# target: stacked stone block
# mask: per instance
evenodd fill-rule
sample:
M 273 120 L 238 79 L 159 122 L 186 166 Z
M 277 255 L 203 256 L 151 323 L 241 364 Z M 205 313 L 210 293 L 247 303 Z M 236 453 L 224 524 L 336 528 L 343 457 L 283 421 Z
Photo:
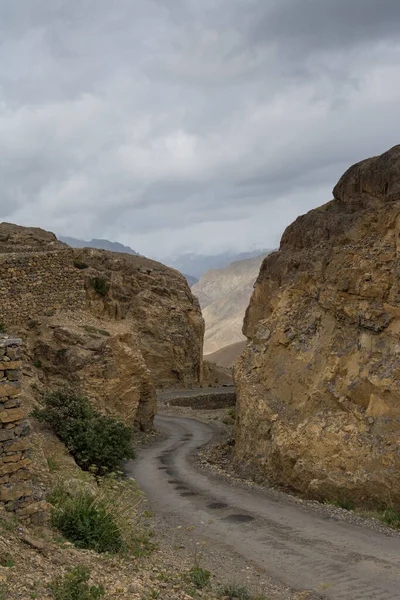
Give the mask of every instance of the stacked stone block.
M 21 378 L 21 339 L 0 335 L 0 501 L 9 511 L 23 512 L 32 502 L 32 495 L 30 465 L 30 430 L 25 411 L 21 406 L 20 398 Z
M 84 277 L 81 271 L 74 266 L 74 253 L 72 249 L 64 249 L 55 251 L 22 253 L 20 252 L 6 253 L 1 246 L 0 261 L 0 323 L 4 323 L 6 327 L 23 323 L 36 316 L 50 315 L 56 311 L 68 309 L 77 310 L 85 307 L 86 295 L 84 287 Z

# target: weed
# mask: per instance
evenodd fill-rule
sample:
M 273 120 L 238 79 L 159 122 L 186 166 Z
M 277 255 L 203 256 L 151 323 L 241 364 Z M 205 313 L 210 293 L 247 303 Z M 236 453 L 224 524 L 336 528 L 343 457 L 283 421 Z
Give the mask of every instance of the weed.
M 89 585 L 90 571 L 88 567 L 84 566 L 78 566 L 73 569 L 64 576 L 57 577 L 49 586 L 55 600 L 96 600 L 104 596 L 105 592 L 102 585 Z
M 219 588 L 218 593 L 219 598 L 225 597 L 230 600 L 265 600 L 264 597 L 258 596 L 253 596 L 250 592 L 247 587 L 239 584 L 234 583 L 230 583 L 224 585 Z
M 195 565 L 189 572 L 189 576 L 192 583 L 197 589 L 203 589 L 208 585 L 211 575 L 209 571 Z
M 15 566 L 15 562 L 12 556 L 9 552 L 6 553 L 0 556 L 0 565 L 4 567 L 10 568 Z
M 228 410 L 228 414 L 231 419 L 235 420 L 236 418 L 236 412 L 235 408 L 229 408 Z
M 5 583 L 1 584 L 0 585 L 0 600 L 8 600 L 9 598 L 8 592 L 9 590 L 8 585 Z
M 116 418 L 103 415 L 92 405 L 86 397 L 80 396 L 76 391 L 65 389 L 59 389 L 45 395 L 43 399 L 44 407 L 33 411 L 32 415 L 40 421 L 47 423 L 66 446 L 77 462 L 83 469 L 90 470 L 97 474 L 102 474 L 118 470 L 123 459 L 135 458 L 135 453 L 132 445 L 132 430 Z
M 51 457 L 48 457 L 47 459 L 48 469 L 49 467 L 49 472 L 52 473 L 55 471 L 59 470 L 60 467 L 57 461 Z
M 383 513 L 381 517 L 381 520 L 388 525 L 395 528 L 400 528 L 400 512 L 394 508 L 390 507 L 392 508 L 387 508 Z
M 0 324 L 0 334 L 5 334 L 7 331 L 5 324 L 2 321 Z
M 75 268 L 82 270 L 89 268 L 89 267 L 90 266 L 80 259 L 76 258 L 75 260 L 74 258 L 73 264 Z
M 104 503 L 96 499 L 94 495 L 87 491 L 81 491 L 78 495 L 67 499 L 62 505 L 55 509 L 52 515 L 52 524 L 70 541 L 78 548 L 85 548 L 94 550 L 100 553 L 105 552 L 116 553 L 122 551 L 124 544 L 122 535 L 112 515 Z
M 93 491 L 83 487 L 72 495 L 59 483 L 47 499 L 54 507 L 52 515 L 52 524 L 70 541 L 80 548 L 94 549 L 98 552 L 127 553 L 137 556 L 148 554 L 156 547 L 150 541 L 151 534 L 144 529 L 140 522 L 139 507 L 143 500 L 143 495 L 132 480 L 118 480 L 111 476 L 98 480 L 98 487 Z
M 37 360 L 33 361 L 33 365 L 37 368 L 42 368 L 42 361 L 39 359 L 35 359 Z
M 349 511 L 353 511 L 356 507 L 355 502 L 343 496 L 333 500 L 331 500 L 325 501 L 328 503 L 332 505 Z
M 27 323 L 28 328 L 30 329 L 34 329 L 38 327 L 39 323 L 37 320 L 30 319 Z
M 92 281 L 93 288 L 97 294 L 101 295 L 101 296 L 105 297 L 109 291 L 110 285 L 106 280 L 105 278 L 101 277 L 94 277 Z
M 0 519 L 0 528 L 6 531 L 16 531 L 18 527 L 18 522 L 17 518 L 13 515 L 7 515 L 7 517 L 1 516 Z
M 82 326 L 82 330 L 83 328 L 87 333 L 96 334 L 104 336 L 110 336 L 110 333 L 108 331 L 94 327 L 89 325 L 84 325 L 86 326 Z

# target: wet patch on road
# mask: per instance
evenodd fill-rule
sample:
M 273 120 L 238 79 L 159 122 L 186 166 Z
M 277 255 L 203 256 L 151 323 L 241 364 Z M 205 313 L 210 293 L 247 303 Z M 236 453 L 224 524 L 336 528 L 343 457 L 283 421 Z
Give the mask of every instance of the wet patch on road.
M 185 497 L 193 496 L 197 496 L 197 493 L 196 492 L 188 491 L 187 492 L 183 492 L 179 494 L 180 496 Z
M 239 514 L 233 514 L 235 515 L 230 515 L 224 518 L 223 520 L 228 522 L 235 523 L 241 523 L 250 522 L 254 520 L 254 517 L 250 516 L 251 515 Z
M 222 502 L 214 502 L 207 505 L 208 510 L 209 509 L 215 510 L 219 509 L 228 508 L 230 507 L 226 504 Z

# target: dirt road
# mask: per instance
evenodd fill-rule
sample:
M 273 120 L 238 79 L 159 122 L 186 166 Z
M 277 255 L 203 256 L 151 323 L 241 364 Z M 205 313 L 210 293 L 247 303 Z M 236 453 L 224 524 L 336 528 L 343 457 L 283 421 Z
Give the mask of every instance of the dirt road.
M 223 478 L 199 471 L 194 465 L 193 456 L 199 448 L 213 438 L 214 430 L 206 424 L 192 419 L 159 416 L 155 424 L 168 435 L 164 440 L 140 451 L 137 461 L 131 464 L 129 469 L 145 492 L 155 513 L 166 518 L 178 517 L 182 524 L 207 523 L 207 536 L 218 546 L 228 547 L 252 562 L 274 579 L 296 590 L 313 590 L 318 596 L 334 600 L 400 600 L 400 537 L 392 537 L 358 526 L 333 520 L 290 501 L 279 501 L 266 490 L 249 489 L 236 483 L 231 484 Z

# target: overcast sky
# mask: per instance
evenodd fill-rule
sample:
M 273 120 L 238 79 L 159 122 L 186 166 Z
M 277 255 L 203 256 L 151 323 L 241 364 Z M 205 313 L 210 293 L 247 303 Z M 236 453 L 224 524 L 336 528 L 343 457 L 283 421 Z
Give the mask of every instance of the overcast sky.
M 231 249 L 236 251 L 277 246 L 284 227 L 300 214 L 331 199 L 331 191 L 338 178 L 351 163 L 381 153 L 400 141 L 400 0 L 0 0 L 0 220 L 44 227 L 60 234 L 83 238 L 102 237 L 128 244 L 140 252 L 160 258 L 185 251 L 212 253 Z

